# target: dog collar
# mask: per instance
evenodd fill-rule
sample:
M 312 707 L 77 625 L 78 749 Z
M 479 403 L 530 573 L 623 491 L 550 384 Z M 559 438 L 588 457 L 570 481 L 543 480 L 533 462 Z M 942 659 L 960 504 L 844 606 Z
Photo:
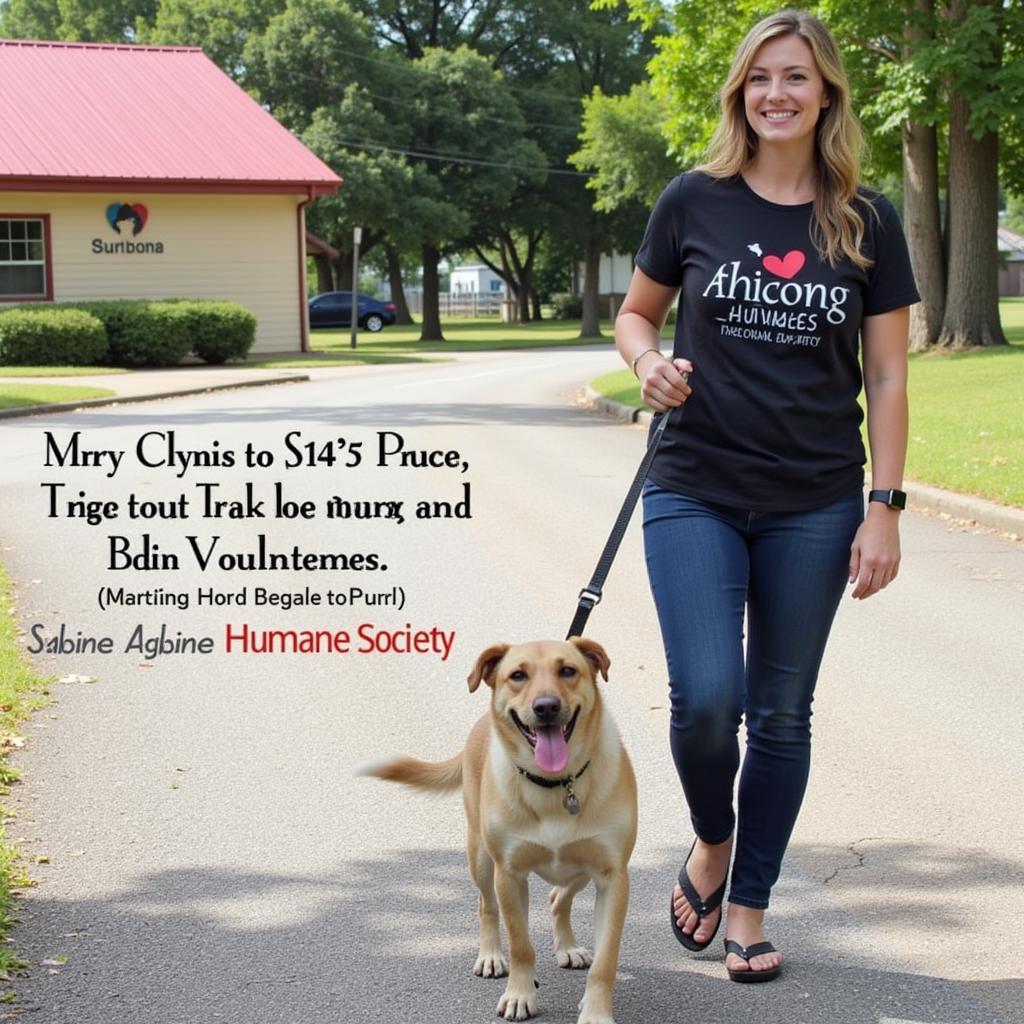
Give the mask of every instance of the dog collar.
M 590 760 L 577 773 L 569 775 L 563 779 L 551 779 L 534 775 L 516 764 L 516 770 L 532 782 L 544 788 L 552 789 L 560 786 L 566 789 L 566 793 L 563 803 L 564 808 L 572 815 L 578 814 L 580 810 L 580 802 L 573 789 L 573 783 L 589 768 Z

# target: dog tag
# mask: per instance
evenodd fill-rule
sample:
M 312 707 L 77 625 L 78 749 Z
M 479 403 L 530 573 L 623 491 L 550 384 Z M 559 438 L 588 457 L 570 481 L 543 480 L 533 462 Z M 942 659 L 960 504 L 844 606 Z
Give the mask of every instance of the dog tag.
M 575 794 L 570 785 L 567 789 L 563 804 L 564 808 L 572 815 L 577 815 L 580 811 L 580 803 L 578 798 Z

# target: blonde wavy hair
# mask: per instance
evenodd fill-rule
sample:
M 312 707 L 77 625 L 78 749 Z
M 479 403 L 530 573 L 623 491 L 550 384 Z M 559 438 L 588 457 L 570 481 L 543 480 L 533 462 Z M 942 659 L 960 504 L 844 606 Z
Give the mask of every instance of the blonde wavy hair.
M 759 139 L 747 121 L 744 106 L 744 84 L 760 46 L 778 36 L 797 35 L 809 45 L 831 102 L 820 113 L 815 136 L 817 183 L 810 236 L 822 259 L 834 267 L 844 255 L 862 269 L 872 263 L 860 250 L 866 224 L 858 207 L 859 168 L 864 142 L 858 119 L 851 108 L 849 83 L 834 39 L 821 21 L 805 11 L 785 10 L 763 19 L 751 29 L 739 46 L 720 94 L 722 116 L 708 146 L 707 160 L 696 169 L 718 179 L 737 177 L 757 152 Z

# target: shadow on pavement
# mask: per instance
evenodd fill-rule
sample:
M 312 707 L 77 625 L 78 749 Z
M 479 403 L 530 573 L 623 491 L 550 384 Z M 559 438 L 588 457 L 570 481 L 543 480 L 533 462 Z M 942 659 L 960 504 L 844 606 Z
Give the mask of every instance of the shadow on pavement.
M 17 982 L 18 1001 L 5 1012 L 49 1024 L 177 1024 L 218 1021 L 227 1024 L 325 1024 L 331 1022 L 482 1024 L 491 1020 L 504 981 L 473 978 L 476 898 L 460 850 L 418 849 L 375 860 L 359 860 L 305 876 L 195 868 L 162 871 L 139 877 L 134 888 L 100 900 L 56 900 L 42 888 L 24 901 L 14 939 L 23 954 L 36 962 L 30 977 Z M 773 916 L 773 937 L 789 956 L 784 979 L 767 986 L 738 986 L 727 981 L 718 949 L 686 959 L 670 934 L 660 896 L 675 869 L 667 864 L 632 870 L 634 893 L 620 965 L 616 1017 L 620 1024 L 667 1024 L 671 1022 L 798 1022 L 978 1024 L 1020 1019 L 994 1015 L 994 1007 L 1024 1006 L 1024 982 L 1018 979 L 963 983 L 885 968 L 886 950 L 873 947 L 869 957 L 856 948 L 859 923 L 834 908 L 824 915 L 813 903 L 794 915 L 792 886 Z M 532 880 L 531 931 L 537 950 L 542 1022 L 573 1024 L 585 981 L 582 972 L 561 971 L 554 965 L 546 919 L 546 885 Z M 578 899 L 577 936 L 589 945 L 592 898 L 590 889 Z M 272 823 L 253 845 L 266 845 L 267 862 L 273 862 Z M 925 929 L 946 922 L 924 920 Z

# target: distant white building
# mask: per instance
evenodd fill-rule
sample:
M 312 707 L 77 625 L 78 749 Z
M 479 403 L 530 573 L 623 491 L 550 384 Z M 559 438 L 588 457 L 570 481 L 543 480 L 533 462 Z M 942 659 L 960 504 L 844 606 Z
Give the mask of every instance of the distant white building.
M 453 267 L 450 273 L 450 291 L 453 295 L 492 294 L 500 297 L 504 289 L 504 281 L 492 270 L 484 264 L 474 264 Z
M 633 258 L 631 253 L 614 252 L 610 254 L 602 254 L 599 265 L 598 286 L 598 295 L 603 315 L 614 317 L 620 304 L 626 293 L 633 273 Z M 576 265 L 573 283 L 573 291 L 576 296 L 582 295 L 585 275 L 585 264 L 581 262 Z

